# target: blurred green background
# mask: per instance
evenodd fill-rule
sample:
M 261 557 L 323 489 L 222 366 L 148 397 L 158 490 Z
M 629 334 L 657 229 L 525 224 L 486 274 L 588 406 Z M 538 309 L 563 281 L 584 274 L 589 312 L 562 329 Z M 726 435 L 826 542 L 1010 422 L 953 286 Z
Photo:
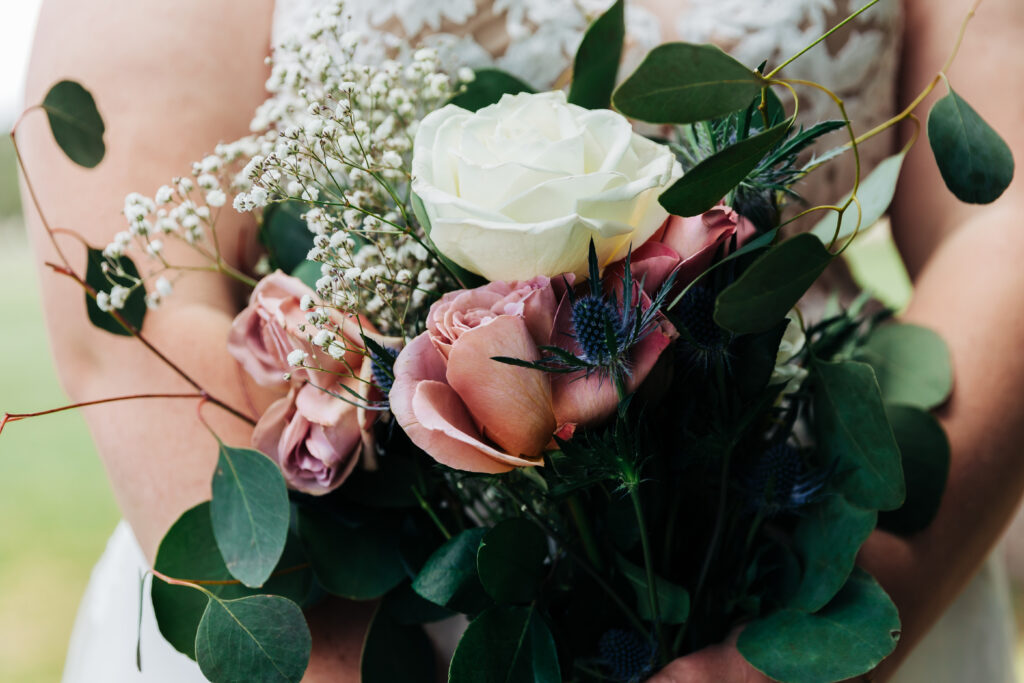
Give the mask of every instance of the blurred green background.
M 75 612 L 91 571 L 117 521 L 118 512 L 83 419 L 77 412 L 68 412 L 8 424 L 0 438 L 0 664 L 0 681 L 7 683 L 52 683 L 59 680 Z M 21 223 L 13 150 L 8 135 L 0 136 L 0 412 L 34 412 L 68 403 L 56 379 L 43 322 L 34 262 Z

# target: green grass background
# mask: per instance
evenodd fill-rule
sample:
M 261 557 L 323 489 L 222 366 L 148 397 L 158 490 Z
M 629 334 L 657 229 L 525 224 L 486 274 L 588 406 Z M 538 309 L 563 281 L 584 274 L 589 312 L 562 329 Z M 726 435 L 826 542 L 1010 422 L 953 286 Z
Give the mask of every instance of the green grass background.
M 81 416 L 76 411 L 8 424 L 0 437 L 0 680 L 4 683 L 53 683 L 60 679 L 65 651 L 77 605 L 90 573 L 119 517 L 112 495 Z M 54 372 L 43 322 L 35 269 L 20 223 L 14 158 L 9 138 L 5 135 L 0 140 L 0 413 L 44 410 L 67 403 Z

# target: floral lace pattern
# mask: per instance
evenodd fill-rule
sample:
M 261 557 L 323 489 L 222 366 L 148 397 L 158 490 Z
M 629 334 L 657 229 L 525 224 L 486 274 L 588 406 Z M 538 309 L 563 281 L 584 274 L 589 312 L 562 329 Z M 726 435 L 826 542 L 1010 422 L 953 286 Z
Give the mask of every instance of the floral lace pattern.
M 349 28 L 364 37 L 367 46 L 384 53 L 399 50 L 403 41 L 437 48 L 445 63 L 476 68 L 490 66 L 508 71 L 536 87 L 545 88 L 561 84 L 567 76 L 576 49 L 589 22 L 610 4 L 609 0 L 351 0 L 344 7 Z M 627 46 L 621 75 L 627 75 L 653 46 L 671 40 L 715 43 L 752 67 L 767 59 L 769 64 L 778 63 L 813 40 L 857 7 L 853 0 L 643 0 L 627 4 Z M 895 108 L 897 70 L 902 26 L 901 3 L 889 0 L 873 7 L 785 70 L 788 77 L 813 80 L 831 88 L 845 100 L 847 111 L 857 131 L 863 132 L 889 117 Z M 278 45 L 301 30 L 316 12 L 334 0 L 276 0 L 273 41 Z M 852 162 L 826 166 L 799 189 L 809 202 L 833 202 L 852 185 Z M 839 117 L 833 102 L 824 92 L 805 88 L 800 91 L 800 120 L 813 121 Z M 870 141 L 861 151 L 864 173 L 892 152 L 895 138 L 883 134 Z

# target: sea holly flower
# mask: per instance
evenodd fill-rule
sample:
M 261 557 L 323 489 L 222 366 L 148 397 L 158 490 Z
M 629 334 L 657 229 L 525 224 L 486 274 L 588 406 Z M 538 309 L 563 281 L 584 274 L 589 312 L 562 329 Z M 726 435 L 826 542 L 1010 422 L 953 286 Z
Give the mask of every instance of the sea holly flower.
M 610 629 L 601 636 L 598 645 L 601 660 L 612 680 L 621 683 L 635 683 L 643 680 L 653 671 L 656 659 L 657 647 L 655 642 L 634 631 L 619 629 Z
M 808 470 L 800 450 L 787 443 L 779 443 L 763 452 L 745 478 L 748 508 L 766 517 L 771 517 L 783 512 L 793 511 L 819 499 L 832 472 L 831 468 Z

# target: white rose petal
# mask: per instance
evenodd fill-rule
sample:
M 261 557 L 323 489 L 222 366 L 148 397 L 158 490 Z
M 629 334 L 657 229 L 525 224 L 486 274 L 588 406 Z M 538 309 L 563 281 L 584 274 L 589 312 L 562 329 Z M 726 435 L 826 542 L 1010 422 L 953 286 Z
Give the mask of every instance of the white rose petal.
M 431 237 L 441 252 L 458 264 L 491 280 L 521 280 L 570 272 L 586 276 L 589 243 L 593 238 L 602 266 L 618 260 L 653 236 L 668 215 L 656 198 L 683 173 L 670 148 L 637 135 L 624 117 L 609 110 L 589 110 L 567 103 L 564 92 L 508 95 L 473 114 L 451 104 L 424 117 L 415 138 L 413 152 L 413 189 L 423 202 L 431 226 Z

